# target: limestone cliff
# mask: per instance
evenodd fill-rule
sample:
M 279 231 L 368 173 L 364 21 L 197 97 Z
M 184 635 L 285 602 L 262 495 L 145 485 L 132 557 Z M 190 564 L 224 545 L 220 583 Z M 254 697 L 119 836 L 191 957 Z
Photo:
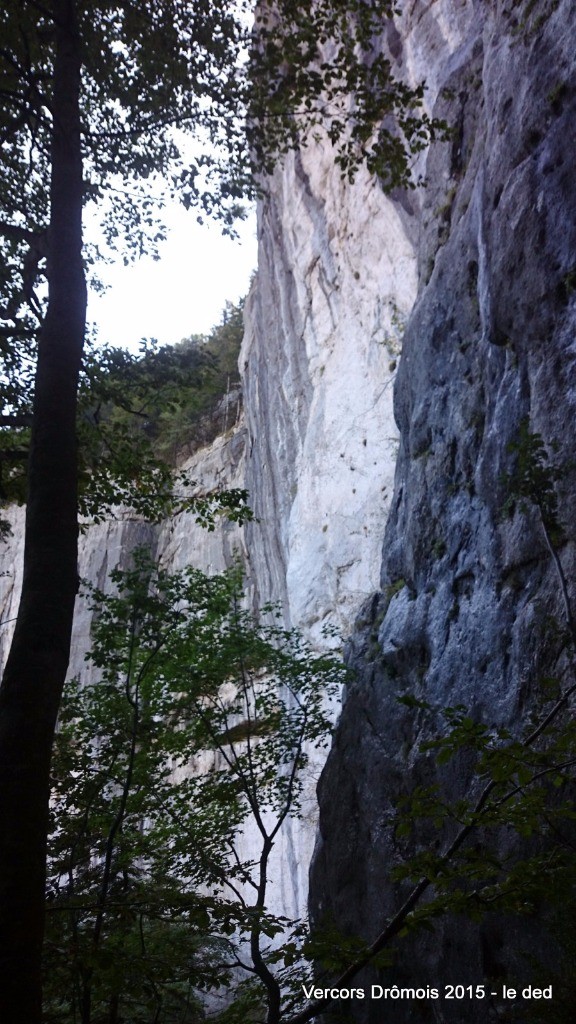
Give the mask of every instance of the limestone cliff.
M 390 202 L 368 176 L 361 173 L 352 188 L 341 180 L 329 151 L 313 146 L 287 160 L 282 172 L 276 175 L 259 215 L 259 274 L 247 307 L 246 335 L 241 355 L 248 434 L 246 481 L 260 523 L 249 531 L 248 545 L 261 599 L 282 602 L 288 620 L 317 635 L 326 619 L 343 630 L 348 628 L 361 600 L 377 584 L 380 541 L 390 500 L 397 443 L 392 411 L 392 387 L 403 324 L 414 298 L 416 265 L 413 244 L 404 224 L 403 211 Z
M 247 430 L 245 480 L 257 521 L 246 528 L 245 545 L 255 608 L 271 601 L 281 605 L 286 624 L 300 627 L 313 644 L 325 645 L 321 627 L 328 626 L 347 636 L 362 601 L 378 584 L 379 551 L 391 495 L 398 436 L 392 414 L 392 388 L 403 325 L 415 296 L 416 266 L 414 247 L 404 224 L 403 214 L 364 173 L 353 186 L 343 183 L 329 151 L 313 145 L 303 153 L 291 156 L 274 178 L 259 211 L 259 270 L 246 307 L 246 330 L 240 358 Z M 303 822 L 287 824 L 280 838 L 276 875 L 283 912 L 296 917 L 306 913 L 309 865 L 314 846 L 317 818 L 315 779 L 321 765 L 315 753 L 306 791 Z
M 408 778 L 421 772 L 416 721 L 394 698 L 407 691 L 438 705 L 464 703 L 479 717 L 514 725 L 528 714 L 539 676 L 550 664 L 543 614 L 562 615 L 557 581 L 537 518 L 520 512 L 503 519 L 504 479 L 514 460 L 507 447 L 525 420 L 568 464 L 574 444 L 574 321 L 576 273 L 573 0 L 405 0 L 387 41 L 398 72 L 412 81 L 427 80 L 429 106 L 455 126 L 452 138 L 418 159 L 427 187 L 386 198 L 377 184 L 361 172 L 353 186 L 341 181 L 328 152 L 315 145 L 286 159 L 259 206 L 259 270 L 249 298 L 241 360 L 245 413 L 234 429 L 194 455 L 188 467 L 202 489 L 246 485 L 258 521 L 241 531 L 231 526 L 209 536 L 187 515 L 156 528 L 123 519 L 91 528 L 83 539 L 80 572 L 100 585 L 137 544 L 147 544 L 169 568 L 192 564 L 216 572 L 241 550 L 255 607 L 279 601 L 287 624 L 301 626 L 316 644 L 326 623 L 347 634 L 364 604 L 350 647 L 357 678 L 349 688 L 321 790 L 321 838 L 313 870 L 312 901 L 316 916 L 328 911 L 340 927 L 373 937 L 396 898 L 389 885 L 389 867 L 397 855 L 390 810 Z M 496 921 L 488 918 L 480 928 L 464 928 L 456 940 L 446 931 L 410 950 L 411 963 L 394 980 L 473 983 L 519 970 L 519 942 Z M 276 871 L 277 908 L 292 917 L 303 909 L 317 816 L 310 793 L 304 826 L 284 834 Z M 15 536 L 0 573 L 0 641 L 5 651 L 18 596 L 22 513 L 16 512 Z M 395 1006 L 393 1022 L 462 1020 L 460 1007 Z M 85 670 L 82 656 L 89 641 L 89 613 L 80 602 L 71 671 Z M 561 497 L 566 531 L 574 521 L 572 469 L 567 466 Z M 382 1006 L 365 1002 L 350 1009 L 363 1024 L 382 1020 Z M 571 539 L 559 552 L 569 579 L 575 558 Z M 466 1006 L 467 1020 L 486 1021 L 487 1006 Z
M 434 109 L 456 126 L 451 145 L 434 147 L 426 161 L 427 186 L 413 202 L 412 235 L 418 238 L 419 294 L 406 329 L 394 396 L 400 441 L 392 511 L 385 535 L 380 588 L 360 619 L 350 647 L 357 677 L 347 693 L 341 720 L 320 788 L 321 840 L 313 871 L 312 896 L 316 916 L 329 913 L 341 927 L 374 939 L 399 897 L 390 884 L 390 869 L 406 852 L 393 829 L 393 806 L 408 780 L 421 781 L 430 770 L 417 750 L 426 733 L 419 716 L 396 702 L 406 692 L 438 706 L 464 704 L 475 719 L 520 730 L 537 702 L 542 677 L 561 671 L 548 617 L 565 624 L 561 586 L 536 510 L 517 506 L 512 517 L 503 515 L 514 457 L 510 447 L 526 421 L 564 470 L 560 486 L 561 517 L 566 533 L 559 554 L 568 582 L 574 580 L 575 292 L 573 285 L 576 252 L 574 4 L 569 0 L 551 3 L 463 2 L 406 3 L 396 52 L 401 69 L 424 68 L 433 88 Z M 536 914 L 512 924 L 487 913 L 479 926 L 455 921 L 405 948 L 392 975 L 397 984 L 477 983 L 489 978 L 530 980 L 530 955 L 543 954 L 544 932 Z M 461 1004 L 409 1002 L 394 1004 L 393 1021 L 462 1021 Z M 464 1010 L 468 1021 L 501 1020 L 502 1006 L 471 1001 Z M 358 1022 L 381 1021 L 384 1007 L 366 1000 L 351 1011 Z M 448 785 L 448 796 L 465 795 L 471 780 L 465 768 Z

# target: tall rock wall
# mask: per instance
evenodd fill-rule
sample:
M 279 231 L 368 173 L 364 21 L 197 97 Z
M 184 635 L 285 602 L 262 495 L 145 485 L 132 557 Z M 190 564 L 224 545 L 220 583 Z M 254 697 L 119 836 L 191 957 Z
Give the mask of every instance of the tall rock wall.
M 408 780 L 422 777 L 417 721 L 395 698 L 408 692 L 439 706 L 463 703 L 478 717 L 516 726 L 534 702 L 539 677 L 556 655 L 545 640 L 544 613 L 563 616 L 558 584 L 537 518 L 517 511 L 504 519 L 505 475 L 513 464 L 508 447 L 525 419 L 569 464 L 574 437 L 574 309 L 576 286 L 573 0 L 405 0 L 387 41 L 399 75 L 428 82 L 427 103 L 454 126 L 453 137 L 418 159 L 427 187 L 388 198 L 361 172 L 353 186 L 341 181 L 330 154 L 317 145 L 288 157 L 259 206 L 259 270 L 248 301 L 241 361 L 245 414 L 234 430 L 194 456 L 189 468 L 201 487 L 246 486 L 258 521 L 241 531 L 231 526 L 209 536 L 187 515 L 156 528 L 123 519 L 89 529 L 82 542 L 80 572 L 97 584 L 139 544 L 146 544 L 170 568 L 190 564 L 218 572 L 239 552 L 245 560 L 254 607 L 279 601 L 287 625 L 300 626 L 317 645 L 327 624 L 346 634 L 364 605 L 349 649 L 357 677 L 350 686 L 321 788 L 321 836 L 313 869 L 312 904 L 317 918 L 328 912 L 340 927 L 373 938 L 396 901 L 388 869 L 403 854 L 393 834 L 392 807 Z M 463 928 L 457 942 L 441 929 L 431 945 L 416 942 L 395 981 L 472 983 L 520 970 L 519 944 L 488 918 L 478 929 Z M 284 833 L 274 871 L 278 909 L 293 917 L 304 909 L 316 821 L 315 800 L 310 790 L 303 824 Z M 0 652 L 5 651 L 17 603 L 22 515 L 15 512 L 15 541 L 4 553 L 0 585 Z M 395 1005 L 393 1022 L 461 1020 L 461 1007 Z M 79 604 L 71 671 L 83 669 L 91 619 L 85 602 Z M 568 464 L 560 499 L 569 537 L 575 492 Z M 348 1007 L 361 1024 L 382 1020 L 382 1006 L 365 1002 Z M 570 538 L 559 553 L 571 579 L 573 547 Z M 466 1006 L 467 1020 L 486 1021 L 487 1006 Z
M 313 145 L 290 158 L 273 180 L 259 214 L 259 272 L 246 309 L 246 333 L 241 354 L 248 436 L 246 481 L 259 522 L 249 530 L 248 546 L 260 601 L 280 601 L 288 621 L 304 628 L 316 639 L 326 621 L 344 631 L 350 627 L 360 602 L 377 584 L 380 540 L 389 506 L 397 447 L 397 433 L 392 412 L 392 388 L 403 325 L 415 297 L 416 273 L 415 252 L 402 209 L 395 206 L 365 173 L 360 173 L 353 187 L 342 181 L 330 151 Z
M 285 623 L 302 629 L 307 639 L 320 648 L 342 642 L 323 635 L 325 626 L 344 636 L 351 630 L 358 608 L 378 584 L 381 539 L 390 503 L 397 450 L 397 432 L 392 409 L 392 391 L 404 323 L 415 298 L 417 255 L 403 209 L 392 203 L 364 172 L 352 186 L 343 182 L 329 150 L 312 145 L 303 152 L 290 156 L 273 180 L 259 210 L 259 270 L 246 307 L 246 330 L 240 358 L 247 430 L 245 480 L 257 521 L 246 528 L 245 543 L 255 609 L 271 601 L 281 606 Z M 317 820 L 316 782 L 324 756 L 312 750 L 300 821 L 287 821 L 277 844 L 274 877 L 283 912 L 292 917 L 307 915 L 308 871 L 315 843 Z
M 437 96 L 435 111 L 456 126 L 451 144 L 434 147 L 426 159 L 427 186 L 416 199 L 412 232 L 418 239 L 419 281 L 417 300 L 405 333 L 394 398 L 400 443 L 392 509 L 384 540 L 380 587 L 358 622 L 349 653 L 358 676 L 348 689 L 334 745 L 320 785 L 320 841 L 312 875 L 312 902 L 317 919 L 327 914 L 342 928 L 373 940 L 403 895 L 390 883 L 390 869 L 411 851 L 394 831 L 394 805 L 411 783 L 433 780 L 433 767 L 418 751 L 427 734 L 422 716 L 396 702 L 407 693 L 438 707 L 464 705 L 474 719 L 520 731 L 541 698 L 542 679 L 567 669 L 549 621 L 567 626 L 562 590 L 537 510 L 518 503 L 504 516 L 515 457 L 510 448 L 527 422 L 564 472 L 557 488 L 565 534 L 557 552 L 571 592 L 574 578 L 574 505 L 576 258 L 575 14 L 573 0 L 534 3 L 438 1 L 405 5 L 397 53 L 402 68 L 424 68 Z M 533 957 L 545 957 L 549 940 L 537 914 L 511 922 L 486 913 L 478 925 L 459 920 L 437 925 L 435 936 L 402 946 L 395 968 L 385 977 L 399 985 L 477 984 L 491 979 L 533 982 Z M 395 1024 L 411 1021 L 462 1021 L 463 1005 L 446 1001 L 398 1000 L 393 1007 L 368 1000 L 347 1006 L 355 1020 L 375 1024 L 388 1012 Z M 467 1001 L 466 1021 L 505 1019 L 501 1001 Z M 475 783 L 464 760 L 458 773 L 442 780 L 448 798 L 464 797 Z M 525 1005 L 514 1019 L 525 1021 Z
M 323 625 L 347 636 L 362 602 L 378 586 L 381 539 L 390 503 L 398 441 L 392 408 L 392 390 L 403 327 L 416 295 L 416 248 L 407 211 L 384 196 L 377 184 L 361 171 L 353 186 L 343 182 L 329 151 L 312 143 L 304 153 L 290 156 L 272 180 L 258 212 L 259 269 L 246 306 L 246 331 L 240 359 L 245 412 L 233 430 L 196 453 L 185 466 L 202 493 L 220 487 L 246 487 L 257 521 L 242 530 L 228 526 L 208 535 L 186 514 L 155 528 L 123 516 L 88 529 L 81 538 L 79 574 L 102 589 L 114 565 L 126 566 L 135 547 L 145 545 L 169 569 L 192 565 L 209 572 L 220 572 L 238 553 L 245 563 L 250 596 L 256 611 L 269 601 L 281 605 L 286 625 L 299 627 L 318 646 L 339 644 L 322 636 Z M 315 784 L 321 765 L 317 760 L 309 771 L 301 822 L 287 822 L 278 841 L 273 872 L 274 908 L 292 919 L 306 913 L 308 869 L 315 841 L 317 818 Z M 4 549 L 0 587 L 0 659 L 5 658 L 17 608 L 23 539 L 23 510 L 14 511 L 14 540 Z M 90 641 L 91 615 L 88 598 L 78 599 L 70 673 L 86 676 L 91 670 L 83 660 Z

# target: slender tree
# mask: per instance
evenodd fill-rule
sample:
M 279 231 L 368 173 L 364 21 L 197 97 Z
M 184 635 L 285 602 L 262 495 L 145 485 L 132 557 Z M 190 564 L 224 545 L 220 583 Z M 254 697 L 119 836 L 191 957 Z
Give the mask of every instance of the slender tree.
M 79 102 L 81 66 L 79 29 L 73 0 L 54 0 L 53 127 L 51 145 L 49 291 L 49 300 L 39 339 L 29 471 L 23 586 L 15 632 L 0 691 L 0 1000 L 0 1019 L 17 1022 L 40 1019 L 40 991 L 38 969 L 42 942 L 49 771 L 51 748 L 62 684 L 67 670 L 77 578 L 77 511 L 76 396 L 86 317 L 86 288 L 82 258 L 82 205 L 83 197 Z
M 220 218 L 230 227 L 251 184 L 251 157 L 269 171 L 277 156 L 323 126 L 338 149 L 342 170 L 350 177 L 362 159 L 390 185 L 408 183 L 410 155 L 433 136 L 436 125 L 419 112 L 423 93 L 393 82 L 389 64 L 374 45 L 395 7 L 394 1 L 260 4 L 258 44 L 251 57 L 247 0 L 116 0 L 9 0 L 0 10 L 0 255 L 0 344 L 4 357 L 1 426 L 28 428 L 32 416 L 28 469 L 26 543 L 22 594 L 15 634 L 0 693 L 0 1019 L 16 1024 L 38 1024 L 41 1010 L 40 967 L 50 751 L 68 661 L 77 575 L 77 491 L 76 398 L 85 335 L 87 250 L 82 255 L 82 209 L 88 201 L 102 202 L 105 240 L 137 255 L 162 238 L 151 185 L 163 181 L 163 191 Z M 3 445 L 0 468 L 23 455 L 19 447 Z M 183 134 L 197 139 L 193 157 L 183 155 Z M 9 495 L 10 471 L 0 483 Z M 34 378 L 32 393 L 19 387 Z M 323 48 L 332 39 L 328 60 Z

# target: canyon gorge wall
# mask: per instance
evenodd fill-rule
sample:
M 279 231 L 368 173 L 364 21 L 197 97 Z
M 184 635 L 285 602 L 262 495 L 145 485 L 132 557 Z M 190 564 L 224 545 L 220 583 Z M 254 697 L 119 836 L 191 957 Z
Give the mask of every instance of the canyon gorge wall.
M 433 760 L 419 752 L 421 742 L 435 735 L 424 714 L 397 703 L 398 696 L 414 696 L 438 708 L 462 705 L 475 720 L 521 733 L 541 700 L 546 675 L 565 683 L 569 661 L 553 630 L 568 625 L 561 581 L 536 505 L 517 501 L 506 509 L 515 457 L 513 447 L 526 428 L 539 436 L 559 473 L 558 498 L 564 534 L 556 550 L 572 599 L 574 574 L 575 306 L 574 272 L 576 255 L 574 3 L 436 2 L 404 4 L 404 28 L 400 23 L 396 57 L 401 69 L 424 69 L 437 94 L 434 110 L 456 128 L 450 145 L 433 147 L 426 159 L 427 188 L 419 192 L 414 205 L 419 267 L 418 297 L 406 328 L 394 396 L 400 443 L 392 509 L 384 538 L 380 588 L 360 617 L 349 650 L 357 678 L 349 686 L 334 744 L 320 785 L 320 840 L 312 872 L 312 907 L 317 921 L 327 916 L 341 928 L 373 941 L 407 892 L 389 882 L 391 869 L 412 851 L 395 829 L 394 806 L 412 785 L 439 781 L 448 802 L 481 790 L 464 757 L 452 774 L 437 775 Z M 533 981 L 536 960 L 544 961 L 550 973 L 558 957 L 538 907 L 513 921 L 486 910 L 479 925 L 456 918 L 437 923 L 433 935 L 404 941 L 392 971 L 362 979 L 420 986 L 509 980 L 511 985 Z M 350 1004 L 351 1019 L 374 1024 L 387 1012 L 395 1024 L 411 1021 L 462 1021 L 463 1006 L 445 1001 L 399 1000 L 391 1006 L 367 1001 Z M 513 1008 L 490 998 L 466 1003 L 467 1021 L 511 1020 Z M 510 835 L 499 837 L 499 855 L 510 855 L 515 847 Z M 432 851 L 440 838 L 431 831 L 428 837 Z M 513 1019 L 526 1020 L 526 1004 Z
M 574 301 L 576 292 L 573 0 L 406 0 L 387 40 L 398 75 L 427 82 L 426 103 L 455 128 L 451 139 L 417 158 L 427 186 L 389 197 L 362 171 L 353 186 L 342 181 L 327 150 L 315 145 L 288 157 L 259 206 L 259 269 L 246 306 L 246 332 L 240 359 L 245 410 L 233 429 L 193 456 L 188 467 L 201 492 L 224 486 L 247 486 L 257 522 L 206 534 L 188 514 L 156 527 L 123 518 L 88 529 L 82 541 L 80 573 L 101 587 L 113 565 L 126 563 L 134 547 L 144 543 L 170 568 L 191 564 L 216 573 L 241 553 L 253 606 L 278 601 L 287 625 L 298 626 L 319 646 L 325 624 L 347 636 L 355 678 L 348 687 L 338 730 L 320 786 L 320 833 L 312 874 L 311 901 L 316 920 L 328 914 L 340 928 L 373 939 L 399 898 L 389 881 L 390 867 L 407 852 L 393 833 L 393 808 L 409 777 L 417 781 L 427 770 L 417 750 L 423 735 L 416 713 L 398 705 L 397 695 L 411 694 L 436 706 L 465 704 L 476 717 L 517 728 L 537 699 L 538 680 L 556 656 L 546 638 L 545 615 L 563 615 L 557 578 L 536 513 L 517 508 L 508 519 L 502 514 L 513 457 L 508 447 L 526 420 L 567 467 L 559 488 L 567 539 L 559 553 L 568 579 L 573 577 L 574 482 L 570 459 L 574 443 Z M 522 935 L 528 955 L 540 939 L 537 924 L 508 925 L 489 917 L 481 925 L 442 929 L 428 942 L 416 939 L 393 976 L 397 984 L 469 983 L 523 974 Z M 304 911 L 317 816 L 312 779 L 303 824 L 285 830 L 274 870 L 278 909 L 292 917 Z M 13 542 L 4 549 L 0 580 L 1 652 L 4 656 L 18 597 L 22 512 L 16 510 Z M 461 1007 L 396 1004 L 393 1022 L 461 1020 Z M 71 672 L 87 671 L 82 656 L 89 642 L 90 613 L 79 601 Z M 382 1020 L 382 1005 L 365 1001 L 346 1007 L 360 1024 Z M 468 1021 L 487 1021 L 487 1006 L 466 1006 Z M 466 772 L 452 783 L 451 796 L 467 790 Z

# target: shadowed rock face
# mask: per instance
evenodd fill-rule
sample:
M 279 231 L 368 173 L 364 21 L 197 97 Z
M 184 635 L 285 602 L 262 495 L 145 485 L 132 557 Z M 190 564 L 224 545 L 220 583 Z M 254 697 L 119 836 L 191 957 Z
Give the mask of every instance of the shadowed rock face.
M 430 24 L 417 40 L 422 65 L 428 48 L 439 96 L 435 110 L 457 126 L 452 142 L 431 152 L 426 172 L 429 183 L 416 214 L 420 267 L 419 294 L 405 334 L 394 396 L 400 443 L 392 510 L 384 540 L 381 591 L 365 607 L 350 646 L 350 659 L 358 675 L 348 691 L 334 745 L 320 783 L 321 834 L 312 871 L 311 893 L 314 916 L 330 915 L 340 927 L 373 940 L 400 899 L 388 880 L 391 867 L 405 856 L 408 847 L 393 836 L 392 817 L 395 800 L 414 783 L 431 780 L 432 768 L 417 751 L 427 731 L 417 713 L 397 704 L 396 697 L 407 692 L 438 706 L 464 704 L 477 719 L 521 729 L 538 699 L 542 676 L 561 670 L 545 617 L 566 623 L 559 584 L 536 511 L 516 509 L 511 517 L 502 516 L 514 457 L 509 448 L 526 420 L 567 468 L 558 493 L 567 539 L 559 552 L 569 584 L 574 578 L 575 488 L 573 458 L 576 436 L 576 184 L 576 90 L 573 3 L 476 3 L 457 51 L 442 65 L 435 9 L 456 20 L 466 4 L 412 4 L 403 28 L 413 30 L 419 12 Z M 532 981 L 526 955 L 541 953 L 545 937 L 542 922 L 530 917 L 512 923 L 488 916 L 477 926 L 461 920 L 438 924 L 434 937 L 416 938 L 403 947 L 390 983 L 418 985 L 475 984 L 491 978 Z M 357 1022 L 462 1021 L 462 1004 L 355 1002 L 346 1006 Z M 442 782 L 449 798 L 465 795 L 472 782 L 465 762 Z M 465 1006 L 467 1021 L 500 1020 L 499 1011 L 480 1001 Z

